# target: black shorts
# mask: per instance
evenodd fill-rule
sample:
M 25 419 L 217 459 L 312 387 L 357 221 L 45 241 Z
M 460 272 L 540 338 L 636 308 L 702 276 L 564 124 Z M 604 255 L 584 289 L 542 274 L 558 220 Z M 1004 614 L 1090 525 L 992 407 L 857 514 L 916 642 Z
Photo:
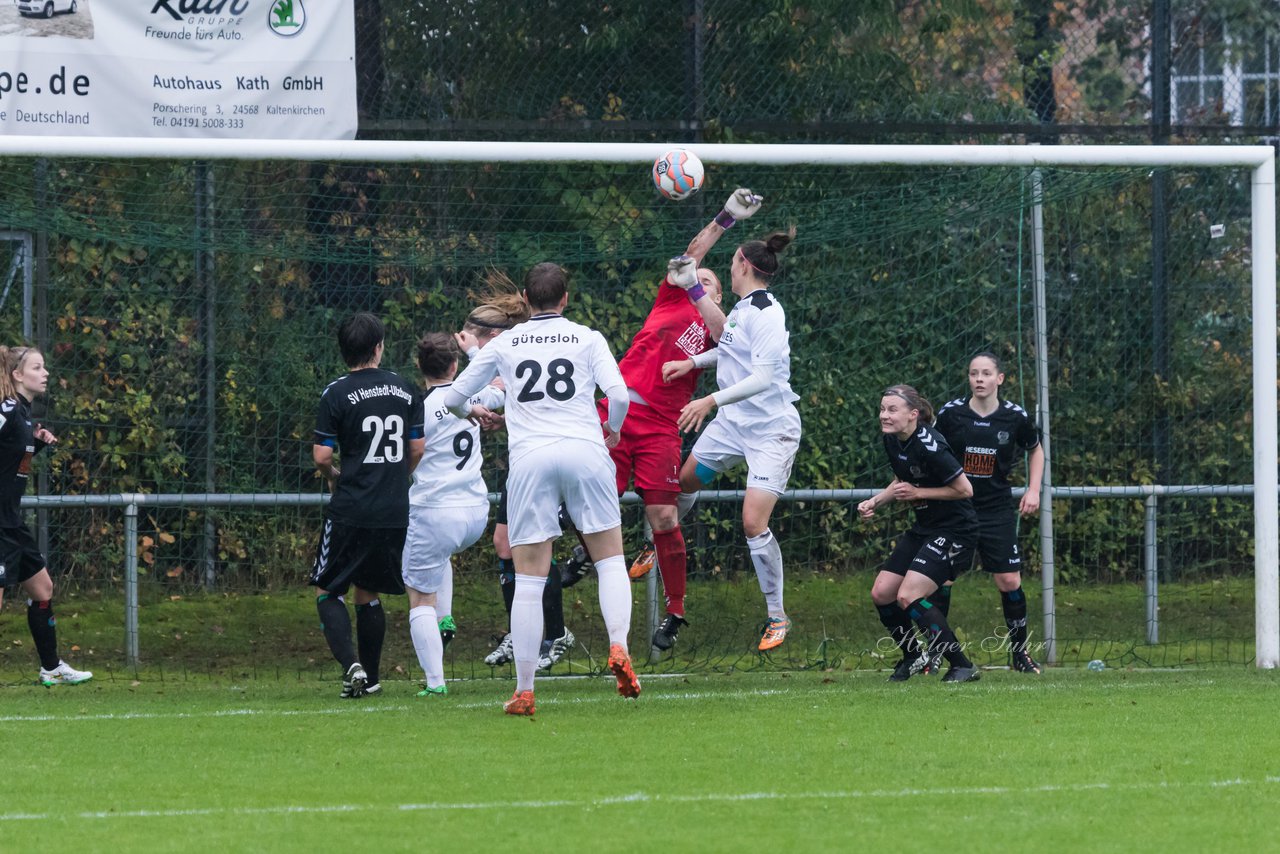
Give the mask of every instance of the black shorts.
M 936 533 L 928 536 L 911 530 L 899 536 L 896 546 L 885 565 L 884 570 L 904 577 L 909 570 L 921 573 L 940 586 L 946 582 L 953 580 L 969 566 L 960 562 L 971 549 L 956 541 L 950 534 Z
M 508 525 L 507 506 L 507 493 L 505 489 L 499 493 L 499 499 L 495 515 L 495 524 Z
M 407 528 L 368 528 L 348 525 L 326 518 L 309 584 L 336 595 L 344 595 L 352 585 L 367 591 L 388 594 L 405 594 L 401 563 Z
M 46 561 L 29 529 L 25 526 L 13 528 L 0 528 L 0 589 L 15 586 L 33 577 L 46 567 Z
M 1021 571 L 1021 557 L 1017 541 L 1017 516 L 1011 509 L 1000 508 L 994 511 L 983 511 L 979 515 L 977 547 L 966 547 L 964 554 L 960 556 L 960 565 L 965 569 L 971 568 L 975 554 L 981 561 L 982 568 L 989 573 L 1013 573 Z

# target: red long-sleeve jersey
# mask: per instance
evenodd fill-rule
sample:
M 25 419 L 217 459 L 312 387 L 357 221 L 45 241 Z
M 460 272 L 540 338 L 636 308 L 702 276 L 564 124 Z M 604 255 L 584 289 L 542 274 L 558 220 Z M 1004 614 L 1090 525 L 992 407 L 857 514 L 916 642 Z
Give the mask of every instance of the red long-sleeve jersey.
M 680 411 L 692 398 L 701 371 L 696 369 L 668 384 L 662 381 L 662 365 L 668 361 L 687 359 L 708 349 L 713 344 L 698 309 L 689 301 L 686 291 L 664 279 L 658 290 L 653 307 L 641 329 L 637 332 L 619 365 L 627 387 L 636 393 L 659 415 L 675 423 Z

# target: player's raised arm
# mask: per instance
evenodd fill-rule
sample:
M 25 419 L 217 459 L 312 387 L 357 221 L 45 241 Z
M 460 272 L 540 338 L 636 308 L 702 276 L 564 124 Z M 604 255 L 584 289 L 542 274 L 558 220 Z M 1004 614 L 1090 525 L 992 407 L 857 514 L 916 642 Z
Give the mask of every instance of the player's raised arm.
M 689 245 L 684 255 L 672 259 L 669 263 L 667 280 L 673 284 L 686 290 L 690 299 L 698 309 L 713 340 L 718 342 L 724 327 L 725 315 L 717 303 L 706 291 L 698 274 L 698 264 L 724 233 L 738 221 L 750 217 L 759 210 L 763 202 L 763 197 L 753 193 L 747 188 L 738 188 L 727 200 L 724 207 L 711 222 L 698 233 Z
M 750 218 L 762 205 L 763 197 L 752 193 L 749 189 L 739 188 L 731 195 L 722 209 L 691 241 L 684 254 L 694 259 L 699 265 L 713 246 L 717 243 L 721 236 L 739 220 Z

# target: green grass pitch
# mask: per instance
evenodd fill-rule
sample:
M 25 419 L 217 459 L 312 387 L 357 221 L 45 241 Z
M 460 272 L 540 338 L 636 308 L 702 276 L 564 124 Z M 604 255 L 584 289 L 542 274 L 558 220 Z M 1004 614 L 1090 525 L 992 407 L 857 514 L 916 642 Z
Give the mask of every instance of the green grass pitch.
M 455 681 L 447 698 L 417 698 L 409 680 L 387 682 L 383 696 L 342 702 L 333 680 L 105 681 L 46 689 L 30 683 L 0 686 L 4 793 L 0 798 L 0 849 L 11 851 L 373 850 L 642 851 L 1006 850 L 1121 851 L 1264 850 L 1275 842 L 1273 805 L 1280 796 L 1280 741 L 1274 721 L 1280 674 L 1226 667 L 1176 671 L 1052 669 L 1038 677 L 991 669 L 977 684 L 946 685 L 931 677 L 890 685 L 881 671 L 647 676 L 638 702 L 620 699 L 608 678 L 541 679 L 534 719 L 507 718 L 499 708 L 512 689 L 510 680 Z

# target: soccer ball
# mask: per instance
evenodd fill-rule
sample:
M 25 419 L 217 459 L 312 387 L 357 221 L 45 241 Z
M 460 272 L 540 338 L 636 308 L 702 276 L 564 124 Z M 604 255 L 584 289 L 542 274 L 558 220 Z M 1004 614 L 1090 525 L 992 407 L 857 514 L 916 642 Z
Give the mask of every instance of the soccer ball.
M 699 158 L 692 152 L 686 149 L 674 149 L 665 153 L 655 161 L 652 170 L 653 183 L 660 194 L 670 200 L 682 200 L 694 194 L 701 188 L 704 177 L 704 167 Z

